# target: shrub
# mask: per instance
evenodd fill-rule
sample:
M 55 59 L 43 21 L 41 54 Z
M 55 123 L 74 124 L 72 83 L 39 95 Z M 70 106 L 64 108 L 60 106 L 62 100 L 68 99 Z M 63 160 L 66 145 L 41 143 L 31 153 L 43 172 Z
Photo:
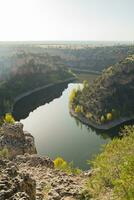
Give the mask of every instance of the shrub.
M 73 89 L 70 94 L 69 99 L 69 103 L 72 104 L 77 94 L 77 90 L 75 89 Z
M 8 158 L 9 156 L 9 152 L 7 148 L 5 146 L 4 149 L 0 150 L 0 157 L 4 158 Z
M 112 114 L 113 113 L 107 113 L 106 117 L 107 121 L 111 121 L 113 117 Z
M 102 114 L 101 119 L 101 123 L 104 123 L 106 120 L 104 116 Z
M 4 122 L 9 123 L 14 123 L 15 121 L 12 115 L 13 114 L 8 113 L 5 115 Z
M 71 173 L 76 174 L 82 173 L 81 172 L 81 170 L 77 168 L 76 169 L 73 165 L 73 162 L 67 163 L 63 158 L 59 157 L 57 157 L 54 161 L 54 167 L 57 169 L 64 171 L 69 174 L 73 174 Z
M 83 88 L 88 88 L 89 86 L 89 84 L 87 80 L 84 80 L 83 83 Z
M 54 164 L 55 168 L 61 168 L 61 167 L 64 162 L 63 158 L 59 157 L 58 157 L 54 160 Z
M 81 106 L 79 105 L 78 104 L 75 108 L 75 113 L 80 113 L 81 111 Z
M 114 197 L 113 199 L 120 200 L 133 200 L 134 194 L 134 126 L 126 126 L 123 131 L 123 135 L 125 135 L 122 139 L 120 138 L 116 138 L 114 139 L 103 148 L 103 152 L 100 154 L 91 162 L 94 170 L 95 171 L 94 175 L 90 177 L 86 187 L 87 189 L 87 193 L 91 195 L 94 198 L 100 199 L 99 197 L 108 193 L 111 191 Z

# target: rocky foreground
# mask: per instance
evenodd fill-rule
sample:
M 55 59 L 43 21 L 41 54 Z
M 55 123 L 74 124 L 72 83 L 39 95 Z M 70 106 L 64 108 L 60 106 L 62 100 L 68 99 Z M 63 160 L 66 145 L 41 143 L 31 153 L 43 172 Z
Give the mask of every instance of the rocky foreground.
M 32 155 L 26 154 L 24 155 L 20 155 L 16 157 L 13 161 L 5 160 L 0 159 L 0 200 L 74 200 L 81 199 L 81 195 L 83 188 L 84 182 L 86 181 L 87 175 L 85 172 L 80 175 L 75 175 L 71 174 L 69 175 L 59 170 L 54 169 L 54 164 L 52 160 L 47 157 L 41 157 L 37 155 Z
M 5 123 L 7 124 L 3 124 L 0 130 L 0 151 L 2 152 L 3 149 L 6 149 L 8 155 L 0 155 L 0 200 L 76 200 L 81 198 L 83 187 L 87 177 L 87 174 L 83 172 L 80 175 L 68 174 L 60 170 L 54 168 L 54 162 L 50 158 L 46 157 L 41 157 L 36 154 L 36 149 L 33 136 L 29 133 L 24 131 L 22 123 L 15 123 L 11 124 Z

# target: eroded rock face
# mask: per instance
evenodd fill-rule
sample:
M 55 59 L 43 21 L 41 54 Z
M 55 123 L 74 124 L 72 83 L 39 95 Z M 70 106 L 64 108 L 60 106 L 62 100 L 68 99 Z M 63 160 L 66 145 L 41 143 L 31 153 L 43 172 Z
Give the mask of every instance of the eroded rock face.
M 54 163 L 49 157 L 45 156 L 40 156 L 36 154 L 31 155 L 29 154 L 23 154 L 25 155 L 20 155 L 16 156 L 15 160 L 14 158 L 15 163 L 19 164 L 23 163 L 24 165 L 24 162 L 27 166 L 32 167 L 43 167 L 52 168 L 53 170 L 54 166 Z
M 36 183 L 34 179 L 32 179 L 28 173 L 20 173 L 18 170 L 18 169 L 17 165 L 12 162 L 8 160 L 0 160 L 0 200 L 35 200 L 36 198 Z
M 33 154 L 37 153 L 34 141 L 34 138 L 30 133 L 23 131 L 23 124 L 17 122 L 13 124 L 6 123 L 2 125 L 0 132 L 0 149 L 3 149 L 5 147 L 8 149 L 9 153 L 9 157 L 12 158 L 18 155 L 26 153 Z
M 78 175 L 68 174 L 62 171 L 58 170 L 54 168 L 53 162 L 50 158 L 46 157 L 42 157 L 37 155 L 31 155 L 26 154 L 22 155 L 18 155 L 13 161 L 5 160 L 0 159 L 0 200 L 57 200 L 80 200 L 82 196 L 82 192 L 87 176 L 87 174 L 82 173 Z

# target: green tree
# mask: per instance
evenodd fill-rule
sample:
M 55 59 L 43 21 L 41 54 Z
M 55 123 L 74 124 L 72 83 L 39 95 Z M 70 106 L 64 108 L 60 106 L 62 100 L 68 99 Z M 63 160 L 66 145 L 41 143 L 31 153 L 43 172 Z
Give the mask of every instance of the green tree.
M 88 88 L 89 86 L 89 84 L 87 80 L 84 80 L 83 83 L 83 88 Z
M 15 121 L 11 113 L 6 113 L 5 117 L 4 118 L 4 122 L 9 123 L 14 123 Z
M 81 111 L 81 106 L 79 105 L 78 104 L 75 108 L 75 113 L 80 113 Z
M 112 114 L 113 113 L 107 113 L 106 117 L 107 121 L 111 121 L 113 117 Z
M 104 123 L 106 120 L 104 115 L 102 115 L 101 118 L 101 123 Z

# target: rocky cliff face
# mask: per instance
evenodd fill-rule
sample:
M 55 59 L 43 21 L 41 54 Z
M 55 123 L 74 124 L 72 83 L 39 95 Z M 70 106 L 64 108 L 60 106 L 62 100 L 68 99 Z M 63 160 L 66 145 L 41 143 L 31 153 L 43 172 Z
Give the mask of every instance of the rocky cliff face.
M 0 160 L 0 200 L 25 200 L 23 199 L 30 200 L 35 200 L 36 198 L 36 181 L 31 178 L 28 173 L 20 173 L 17 165 L 12 162 L 8 160 Z
M 16 155 L 25 154 L 23 153 L 35 154 L 37 153 L 35 145 L 33 136 L 29 133 L 24 131 L 23 128 L 23 124 L 17 122 L 13 124 L 6 124 L 8 123 L 3 124 L 0 130 L 0 150 L 3 150 L 1 149 L 5 148 L 7 149 L 9 154 L 9 158 L 12 158 L 16 156 Z
M 91 174 L 81 173 L 80 175 L 68 174 L 60 170 L 54 169 L 54 163 L 50 158 L 46 157 L 42 157 L 34 154 L 35 155 L 24 154 L 26 155 L 18 155 L 12 162 L 8 160 L 4 160 L 0 159 L 0 200 L 80 200 L 82 196 L 82 191 L 86 178 Z

